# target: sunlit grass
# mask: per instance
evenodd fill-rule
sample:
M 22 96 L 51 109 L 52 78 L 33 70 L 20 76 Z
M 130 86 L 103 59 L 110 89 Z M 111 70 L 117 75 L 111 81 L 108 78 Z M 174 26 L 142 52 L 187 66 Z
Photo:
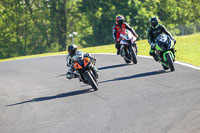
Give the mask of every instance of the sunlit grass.
M 178 61 L 185 62 L 198 66 L 200 66 L 200 34 L 194 34 L 196 35 L 182 36 L 178 37 L 177 40 L 177 44 L 176 48 L 177 52 L 177 58 L 176 58 Z

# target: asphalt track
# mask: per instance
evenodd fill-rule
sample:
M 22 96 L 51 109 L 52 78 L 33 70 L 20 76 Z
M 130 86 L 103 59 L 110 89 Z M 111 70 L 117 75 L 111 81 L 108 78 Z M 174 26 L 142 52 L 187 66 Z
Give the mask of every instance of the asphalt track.
M 199 70 L 176 64 L 175 65 L 175 72 L 163 71 L 161 65 L 153 60 L 153 59 L 138 57 L 138 64 L 134 64 L 126 65 L 121 57 L 114 55 L 96 55 L 97 59 L 97 66 L 99 69 L 99 91 L 92 91 L 90 86 L 79 83 L 78 79 L 67 80 L 64 74 L 67 72 L 65 58 L 67 57 L 63 55 L 61 56 L 56 56 L 4 62 L 0 62 L 0 133 L 200 133 L 200 70 Z

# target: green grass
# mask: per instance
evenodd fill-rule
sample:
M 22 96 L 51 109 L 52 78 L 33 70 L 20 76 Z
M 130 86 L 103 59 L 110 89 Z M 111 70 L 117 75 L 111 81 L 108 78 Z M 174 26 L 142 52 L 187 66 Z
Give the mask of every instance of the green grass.
M 189 63 L 194 65 L 196 66 L 200 66 L 200 34 L 194 34 L 196 35 L 183 36 L 177 37 L 177 44 L 176 48 L 177 52 L 177 56 L 176 60 L 183 62 Z
M 193 34 L 195 35 L 179 36 L 175 37 L 177 41 L 175 48 L 177 50 L 176 55 L 176 60 L 179 61 L 191 64 L 200 67 L 200 58 L 199 60 L 200 54 L 200 34 Z M 81 48 L 80 50 L 85 52 L 92 53 L 116 53 L 116 50 L 114 44 L 110 44 L 110 45 L 97 46 L 95 47 Z M 147 40 L 140 40 L 142 41 L 137 41 L 137 43 L 139 51 L 138 55 L 144 55 L 149 56 L 150 45 L 148 44 Z M 66 54 L 65 50 L 64 52 L 50 53 L 36 55 L 26 56 L 17 57 L 8 59 L 4 59 L 0 60 L 0 62 L 6 61 L 19 59 L 30 58 L 46 56 L 55 55 L 59 55 Z
M 23 56 L 11 58 L 5 59 L 0 59 L 0 62 L 10 61 L 15 60 L 24 59 L 31 58 L 42 57 L 46 56 L 59 55 L 66 54 L 66 52 L 57 52 L 55 53 L 48 53 L 33 55 Z

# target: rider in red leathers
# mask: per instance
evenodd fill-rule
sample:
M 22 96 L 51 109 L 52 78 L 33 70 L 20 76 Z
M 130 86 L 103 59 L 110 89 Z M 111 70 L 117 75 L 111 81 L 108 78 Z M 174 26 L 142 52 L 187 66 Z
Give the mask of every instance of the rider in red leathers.
M 124 17 L 122 16 L 117 16 L 116 19 L 116 23 L 113 27 L 113 37 L 115 41 L 115 46 L 117 50 L 117 55 L 121 54 L 120 53 L 120 38 L 119 40 L 120 36 L 120 33 L 124 31 L 126 29 L 127 29 L 132 32 L 133 35 L 137 38 L 138 38 L 138 36 L 134 29 L 130 27 L 127 23 L 124 22 Z

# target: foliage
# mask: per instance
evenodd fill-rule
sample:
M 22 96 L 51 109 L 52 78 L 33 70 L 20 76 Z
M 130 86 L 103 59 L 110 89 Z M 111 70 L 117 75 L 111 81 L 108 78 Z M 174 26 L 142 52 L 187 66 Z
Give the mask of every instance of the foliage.
M 29 55 L 50 52 L 54 52 L 66 50 L 66 46 L 72 43 L 71 38 L 68 37 L 71 32 L 78 32 L 78 36 L 75 37 L 75 43 L 81 47 L 93 46 L 113 43 L 112 32 L 112 27 L 115 23 L 115 17 L 122 14 L 125 18 L 127 23 L 131 25 L 139 35 L 139 39 L 146 39 L 147 35 L 147 29 L 149 26 L 150 17 L 157 16 L 162 24 L 164 24 L 172 33 L 174 35 L 190 34 L 199 32 L 200 18 L 200 0 L 100 0 L 96 1 L 88 0 L 0 0 L 0 7 L 0 58 L 6 58 L 24 55 Z

